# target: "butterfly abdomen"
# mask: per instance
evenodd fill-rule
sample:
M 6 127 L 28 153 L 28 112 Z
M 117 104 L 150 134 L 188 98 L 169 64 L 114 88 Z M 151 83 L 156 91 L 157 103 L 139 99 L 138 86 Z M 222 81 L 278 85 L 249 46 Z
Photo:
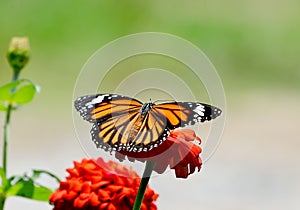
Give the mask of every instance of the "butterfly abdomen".
M 141 115 L 131 128 L 129 131 L 128 138 L 127 142 L 129 143 L 133 142 L 137 135 L 141 127 L 143 122 L 144 116 Z

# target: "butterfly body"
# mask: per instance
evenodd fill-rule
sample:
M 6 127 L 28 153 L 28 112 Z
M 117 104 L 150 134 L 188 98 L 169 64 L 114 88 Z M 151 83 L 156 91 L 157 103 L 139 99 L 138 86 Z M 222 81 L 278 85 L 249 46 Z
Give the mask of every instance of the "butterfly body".
M 141 108 L 140 111 L 141 115 L 145 115 L 150 111 L 154 104 L 155 105 L 154 103 L 144 103 Z
M 148 151 L 162 143 L 168 137 L 170 130 L 195 124 L 195 123 L 207 121 L 216 118 L 221 114 L 221 110 L 213 106 L 201 103 L 189 102 L 170 102 L 157 104 L 152 102 L 144 104 L 137 100 L 129 97 L 113 94 L 97 94 L 78 98 L 75 102 L 75 107 L 82 117 L 93 124 L 91 132 L 93 140 L 97 146 L 106 149 L 112 148 L 118 151 L 122 150 L 127 151 Z

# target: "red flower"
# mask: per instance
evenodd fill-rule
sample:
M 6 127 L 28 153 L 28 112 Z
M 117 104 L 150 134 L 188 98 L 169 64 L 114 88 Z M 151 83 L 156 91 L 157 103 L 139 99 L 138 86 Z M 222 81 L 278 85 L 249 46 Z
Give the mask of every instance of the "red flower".
M 115 157 L 121 161 L 125 160 L 125 155 L 131 162 L 136 160 L 144 162 L 144 161 L 148 160 L 156 163 L 154 170 L 160 174 L 164 172 L 169 165 L 171 169 L 174 169 L 177 178 L 186 178 L 195 171 L 197 167 L 199 172 L 202 164 L 202 160 L 199 156 L 202 151 L 201 146 L 194 144 L 194 141 L 201 143 L 201 138 L 197 137 L 194 131 L 190 129 L 179 129 L 177 130 L 172 130 L 166 140 L 162 144 L 155 148 L 149 151 L 145 152 L 135 152 L 121 151 L 116 153 Z
M 140 178 L 135 178 L 139 175 L 132 170 L 125 167 L 118 163 L 111 161 L 105 162 L 100 157 L 97 161 L 84 159 L 80 162 L 74 162 L 74 168 L 66 169 L 69 174 L 65 181 L 61 181 L 59 189 L 50 196 L 50 203 L 54 205 L 54 210 L 120 210 L 118 209 L 127 210 L 131 210 L 133 206 L 140 182 Z M 157 208 L 154 202 L 158 196 L 153 190 L 148 187 L 147 188 L 141 208 L 141 210 L 156 210 Z

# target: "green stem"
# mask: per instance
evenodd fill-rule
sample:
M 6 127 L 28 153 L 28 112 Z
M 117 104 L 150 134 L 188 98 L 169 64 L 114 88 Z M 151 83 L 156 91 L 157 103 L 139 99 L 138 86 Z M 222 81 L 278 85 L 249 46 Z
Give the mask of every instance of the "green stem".
M 147 160 L 146 164 L 142 179 L 140 183 L 140 185 L 138 191 L 133 208 L 133 210 L 140 210 L 141 205 L 143 200 L 146 189 L 147 186 L 150 179 L 151 175 L 156 163 L 155 163 L 148 161 Z
M 3 148 L 3 169 L 4 175 L 2 178 L 2 187 L 6 187 L 3 185 L 5 185 L 7 178 L 7 149 L 9 134 L 10 120 L 12 108 L 13 108 L 11 104 L 9 104 L 7 109 L 6 111 L 6 115 L 4 129 L 4 136 L 3 141 L 4 139 Z M 3 210 L 5 205 L 6 197 L 4 192 L 1 192 L 0 195 L 0 210 Z M 18 73 L 14 73 L 13 76 L 12 81 L 16 81 L 18 78 Z M 13 89 L 12 91 L 14 91 Z
M 18 78 L 20 70 L 14 70 L 12 81 L 16 81 Z
M 6 112 L 6 118 L 4 128 L 4 134 L 3 155 L 3 166 L 4 176 L 7 177 L 7 149 L 9 133 L 10 119 L 12 109 L 12 105 L 10 104 L 7 109 Z M 19 73 L 16 71 L 15 70 L 13 76 L 12 81 L 16 81 L 18 78 Z M 12 91 L 14 91 L 13 89 Z
M 3 210 L 4 208 L 5 203 L 6 199 L 4 195 L 2 194 L 0 194 L 0 210 Z
M 10 119 L 12 107 L 13 106 L 9 105 L 6 112 L 6 118 L 4 128 L 4 136 L 3 153 L 3 169 L 5 177 L 7 176 L 7 148 L 9 132 Z

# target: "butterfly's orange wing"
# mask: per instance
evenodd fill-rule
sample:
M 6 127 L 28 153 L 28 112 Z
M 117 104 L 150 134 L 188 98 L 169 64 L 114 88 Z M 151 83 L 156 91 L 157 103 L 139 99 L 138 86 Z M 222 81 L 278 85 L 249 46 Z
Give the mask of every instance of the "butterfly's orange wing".
M 91 132 L 93 140 L 98 147 L 107 148 L 113 147 L 116 150 L 137 151 L 148 150 L 158 145 L 168 136 L 169 130 L 167 128 L 167 121 L 162 117 L 154 113 L 148 114 L 144 116 L 139 113 L 143 103 L 131 98 L 118 95 L 104 94 L 100 94 L 96 95 L 86 96 L 77 99 L 75 102 L 75 107 L 84 119 L 90 122 L 94 123 Z
M 160 144 L 166 139 L 171 129 L 195 124 L 197 122 L 202 122 L 213 119 L 221 114 L 221 110 L 210 105 L 200 103 L 186 102 L 177 102 L 165 103 L 154 105 L 144 113 L 141 111 L 143 104 L 137 100 L 132 98 L 118 95 L 106 94 L 98 94 L 96 95 L 86 96 L 79 98 L 75 101 L 75 107 L 84 119 L 94 124 L 91 131 L 93 140 L 98 147 L 107 148 L 112 148 L 116 150 L 135 151 L 147 151 Z
M 164 103 L 153 106 L 150 112 L 154 112 L 161 117 L 166 119 L 168 128 L 171 129 L 193 125 L 198 122 L 208 121 L 217 117 L 223 112 L 219 108 L 206 104 L 202 103 L 188 102 L 172 102 L 170 103 Z

